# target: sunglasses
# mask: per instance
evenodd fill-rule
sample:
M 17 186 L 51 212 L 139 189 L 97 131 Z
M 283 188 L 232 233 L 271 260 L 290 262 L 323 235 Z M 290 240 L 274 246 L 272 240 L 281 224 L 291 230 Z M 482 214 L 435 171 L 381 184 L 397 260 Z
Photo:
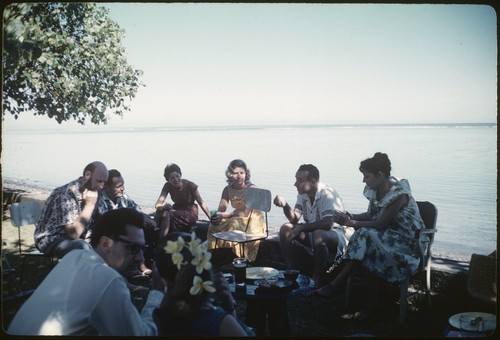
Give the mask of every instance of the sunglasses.
M 144 252 L 146 250 L 147 246 L 138 244 L 126 239 L 122 238 L 119 236 L 114 236 L 109 238 L 113 239 L 112 240 L 124 243 L 128 246 L 129 250 L 131 255 L 135 255 L 140 251 Z

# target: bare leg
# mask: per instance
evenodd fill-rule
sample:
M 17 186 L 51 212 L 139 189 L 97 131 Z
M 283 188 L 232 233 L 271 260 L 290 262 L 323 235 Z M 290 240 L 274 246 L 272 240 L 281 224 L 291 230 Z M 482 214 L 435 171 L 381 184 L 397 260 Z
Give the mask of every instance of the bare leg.
M 280 246 L 281 252 L 287 266 L 287 269 L 294 269 L 295 264 L 294 247 L 292 243 L 293 240 L 291 239 L 290 234 L 294 227 L 291 223 L 287 223 L 282 225 L 279 232 Z
M 168 234 L 170 226 L 170 215 L 168 211 L 164 211 L 166 212 L 163 212 L 160 222 L 160 233 L 161 237 L 165 237 Z
M 313 232 L 313 245 L 314 253 L 313 251 L 314 269 L 313 279 L 315 282 L 319 282 L 321 275 L 325 272 L 326 268 L 326 263 L 328 256 L 330 252 L 336 254 L 337 250 L 338 240 L 338 236 L 336 232 L 329 230 L 317 230 Z

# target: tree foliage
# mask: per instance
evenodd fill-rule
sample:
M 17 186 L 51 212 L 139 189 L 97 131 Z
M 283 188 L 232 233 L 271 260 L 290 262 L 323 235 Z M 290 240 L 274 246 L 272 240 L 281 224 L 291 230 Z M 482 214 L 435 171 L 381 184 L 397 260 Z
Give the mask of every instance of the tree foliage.
M 138 81 L 143 72 L 135 69 L 127 63 L 121 42 L 124 32 L 118 25 L 108 17 L 108 9 L 98 6 L 94 3 L 16 3 L 5 7 L 3 19 L 4 43 L 2 56 L 3 72 L 3 115 L 12 114 L 17 118 L 22 112 L 33 111 L 35 115 L 46 115 L 60 123 L 73 119 L 84 125 L 87 119 L 94 124 L 107 123 L 109 113 L 122 116 L 124 111 L 130 110 L 128 103 L 136 94 L 138 87 L 143 85 Z

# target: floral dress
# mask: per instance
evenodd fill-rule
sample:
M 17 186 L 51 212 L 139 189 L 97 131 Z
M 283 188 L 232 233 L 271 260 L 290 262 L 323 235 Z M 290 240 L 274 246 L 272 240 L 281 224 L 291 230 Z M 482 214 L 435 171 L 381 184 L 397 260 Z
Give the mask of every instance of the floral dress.
M 369 200 L 368 214 L 372 220 L 376 220 L 384 211 L 387 207 L 402 195 L 408 195 L 408 204 L 399 211 L 387 228 L 379 229 L 363 227 L 355 231 L 351 238 L 345 254 L 345 259 L 362 261 L 364 267 L 373 273 L 389 282 L 395 283 L 401 281 L 418 269 L 420 259 L 418 253 L 419 242 L 415 237 L 416 231 L 425 227 L 419 212 L 417 204 L 411 194 L 411 190 L 408 181 L 404 179 L 391 178 L 395 183 L 387 194 L 380 200 L 376 200 L 376 192 L 365 187 L 364 194 Z
M 255 261 L 259 249 L 260 241 L 246 243 L 244 246 L 245 255 L 240 253 L 240 248 L 236 242 L 231 242 L 215 239 L 212 234 L 218 232 L 222 232 L 232 230 L 237 230 L 251 234 L 261 234 L 265 233 L 265 225 L 264 216 L 261 211 L 253 210 L 248 217 L 238 217 L 224 218 L 219 225 L 210 224 L 208 229 L 207 238 L 209 249 L 220 248 L 233 248 L 234 253 L 240 257 L 246 257 L 251 262 Z M 245 209 L 245 205 L 244 198 L 246 189 L 238 190 L 233 189 L 231 186 L 228 186 L 229 201 L 234 209 L 241 211 Z

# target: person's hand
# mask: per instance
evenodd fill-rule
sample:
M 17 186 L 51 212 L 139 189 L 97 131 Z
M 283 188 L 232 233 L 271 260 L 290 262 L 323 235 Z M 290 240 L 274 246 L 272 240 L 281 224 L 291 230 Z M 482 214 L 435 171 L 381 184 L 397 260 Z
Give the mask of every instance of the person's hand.
M 218 212 L 214 214 L 213 214 L 210 220 L 210 222 L 217 225 L 220 224 L 220 223 L 222 219 L 222 214 Z
M 287 202 L 286 201 L 284 198 L 278 195 L 274 198 L 274 204 L 277 206 L 282 208 L 285 207 Z
M 298 225 L 297 223 L 291 231 L 289 235 L 290 239 L 293 240 L 299 238 L 300 234 L 302 233 L 304 228 L 302 224 L 299 223 Z
M 235 306 L 235 302 L 230 291 L 229 282 L 226 280 L 221 272 L 218 272 L 213 275 L 214 287 L 216 290 L 216 295 L 219 299 L 221 303 L 221 307 L 226 310 L 229 311 L 233 310 L 234 306 Z
M 84 204 L 85 205 L 94 205 L 97 203 L 98 197 L 98 191 L 96 190 L 85 189 L 83 192 L 82 196 Z
M 333 221 L 341 225 L 346 225 L 347 220 L 351 219 L 350 218 L 350 214 L 346 212 L 338 211 L 340 210 L 335 210 L 333 214 Z

